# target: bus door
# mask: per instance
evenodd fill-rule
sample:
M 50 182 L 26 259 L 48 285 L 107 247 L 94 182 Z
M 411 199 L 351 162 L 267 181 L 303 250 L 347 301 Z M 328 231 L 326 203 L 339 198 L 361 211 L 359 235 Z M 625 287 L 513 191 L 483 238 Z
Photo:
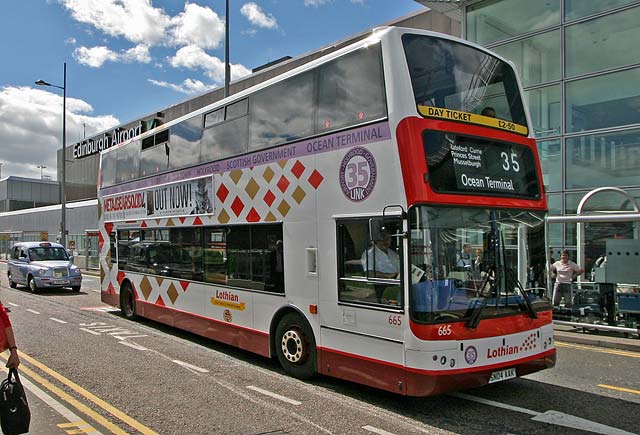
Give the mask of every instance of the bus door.
M 322 335 L 323 346 L 335 351 L 356 355 L 366 361 L 403 366 L 404 331 L 407 320 L 403 284 L 406 279 L 404 275 L 404 253 L 406 249 L 402 220 L 398 218 L 385 219 L 365 217 L 335 219 L 336 233 L 338 290 L 331 301 L 325 294 L 321 314 L 324 308 Z

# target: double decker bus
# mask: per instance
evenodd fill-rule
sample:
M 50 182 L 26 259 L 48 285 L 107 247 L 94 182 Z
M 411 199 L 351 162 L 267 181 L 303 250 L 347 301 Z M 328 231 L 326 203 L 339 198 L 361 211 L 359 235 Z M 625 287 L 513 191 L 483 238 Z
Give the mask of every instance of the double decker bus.
M 375 29 L 369 37 L 145 133 L 102 153 L 99 182 L 100 258 L 103 302 L 119 307 L 126 318 L 141 316 L 278 360 L 287 374 L 304 379 L 319 373 L 411 396 L 425 396 L 509 379 L 551 367 L 556 363 L 550 301 L 526 283 L 528 269 L 545 267 L 544 230 L 546 203 L 537 151 L 517 76 L 511 63 L 472 43 L 437 33 L 393 27 Z

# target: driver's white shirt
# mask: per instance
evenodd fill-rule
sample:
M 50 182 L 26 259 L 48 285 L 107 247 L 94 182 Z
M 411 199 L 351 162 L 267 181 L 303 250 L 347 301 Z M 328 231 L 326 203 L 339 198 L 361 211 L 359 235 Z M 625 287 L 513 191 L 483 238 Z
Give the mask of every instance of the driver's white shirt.
M 361 259 L 362 266 L 364 271 L 368 270 L 372 271 L 374 270 L 378 272 L 390 274 L 395 274 L 399 272 L 399 258 L 396 252 L 392 248 L 387 249 L 386 253 L 375 244 L 374 247 L 370 248 L 362 254 Z M 374 255 L 375 257 L 375 268 L 374 265 Z

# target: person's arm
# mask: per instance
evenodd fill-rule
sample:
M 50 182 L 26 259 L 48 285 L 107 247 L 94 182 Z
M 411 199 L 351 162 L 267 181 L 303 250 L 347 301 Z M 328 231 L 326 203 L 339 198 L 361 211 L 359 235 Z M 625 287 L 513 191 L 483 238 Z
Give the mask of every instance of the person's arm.
M 5 328 L 5 333 L 7 337 L 7 341 L 9 345 L 10 355 L 7 361 L 6 366 L 8 368 L 16 368 L 20 365 L 20 361 L 14 335 L 13 330 L 11 326 Z
M 0 324 L 5 328 L 5 332 L 7 339 L 8 347 L 10 351 L 10 355 L 6 364 L 6 368 L 16 368 L 20 365 L 20 361 L 16 344 L 15 338 L 10 320 L 3 306 L 0 303 Z

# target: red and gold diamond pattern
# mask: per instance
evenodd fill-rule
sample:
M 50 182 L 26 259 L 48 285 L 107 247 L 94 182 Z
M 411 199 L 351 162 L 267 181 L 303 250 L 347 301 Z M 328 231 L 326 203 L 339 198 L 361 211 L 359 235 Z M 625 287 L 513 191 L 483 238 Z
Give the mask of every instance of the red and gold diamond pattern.
M 217 187 L 216 194 L 217 202 L 215 208 L 218 222 L 224 224 L 228 223 L 232 220 L 243 222 L 273 222 L 284 218 L 293 210 L 294 206 L 301 206 L 310 193 L 318 189 L 324 180 L 323 175 L 317 170 L 304 163 L 301 159 L 282 160 L 266 166 L 253 167 L 221 174 L 216 180 Z
M 143 221 L 145 226 L 155 227 L 192 226 L 201 226 L 226 224 L 232 221 L 245 222 L 274 222 L 284 219 L 295 207 L 302 206 L 304 202 L 323 182 L 325 178 L 319 171 L 299 159 L 279 161 L 270 165 L 236 170 L 215 177 L 215 213 L 211 215 L 190 216 L 175 218 L 159 218 Z M 170 302 L 174 307 L 182 295 L 188 290 L 188 283 L 157 277 L 148 277 L 131 274 L 130 278 L 138 296 L 148 302 L 164 305 Z M 112 267 L 102 264 L 103 270 L 110 269 L 110 275 L 101 272 L 102 283 L 108 282 L 108 287 L 113 294 L 120 286 L 119 284 L 126 274 L 118 271 L 117 267 Z M 101 247 L 101 263 L 106 263 L 109 245 L 105 242 Z M 102 228 L 101 235 L 104 240 L 108 239 L 111 228 Z

